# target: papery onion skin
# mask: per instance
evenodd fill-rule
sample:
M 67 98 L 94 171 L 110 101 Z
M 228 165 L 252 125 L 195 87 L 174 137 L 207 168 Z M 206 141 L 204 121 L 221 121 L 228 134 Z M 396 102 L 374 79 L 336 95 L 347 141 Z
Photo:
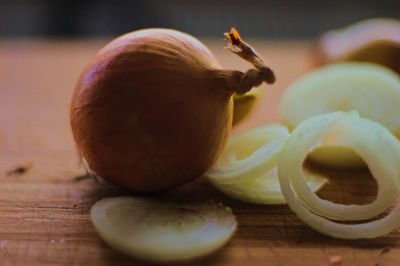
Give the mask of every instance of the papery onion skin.
M 113 184 L 138 192 L 155 192 L 175 187 L 196 178 L 213 165 L 225 145 L 231 130 L 233 109 L 232 95 L 244 73 L 238 71 L 222 70 L 219 63 L 206 46 L 192 36 L 178 31 L 166 29 L 145 29 L 126 34 L 116 39 L 103 48 L 81 74 L 72 99 L 70 116 L 73 135 L 80 153 L 90 168 L 99 176 Z

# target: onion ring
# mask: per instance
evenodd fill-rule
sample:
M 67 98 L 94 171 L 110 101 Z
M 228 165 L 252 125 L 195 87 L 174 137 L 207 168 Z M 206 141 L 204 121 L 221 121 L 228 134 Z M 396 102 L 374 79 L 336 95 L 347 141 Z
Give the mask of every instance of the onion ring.
M 220 184 L 217 182 L 212 182 L 216 187 L 224 193 L 232 197 L 240 200 L 246 202 L 258 204 L 285 204 L 286 201 L 281 192 L 278 178 L 277 167 L 275 167 L 266 173 L 261 177 L 251 180 L 233 184 Z M 304 172 L 307 178 L 307 183 L 313 192 L 318 191 L 327 181 L 327 179 L 320 175 L 305 168 L 304 167 Z
M 336 112 L 315 116 L 304 121 L 295 129 L 287 140 L 282 150 L 278 165 L 278 175 L 282 193 L 291 209 L 297 214 L 300 219 L 311 227 L 320 232 L 334 237 L 351 239 L 358 238 L 373 238 L 390 232 L 400 225 L 400 205 L 396 205 L 392 211 L 387 216 L 375 221 L 357 224 L 343 224 L 335 222 L 328 219 L 345 220 L 362 220 L 373 217 L 383 212 L 391 207 L 399 195 L 400 166 L 397 161 L 400 156 L 400 143 L 385 127 L 373 121 L 359 117 L 357 111 L 348 113 Z M 331 138 L 333 143 L 352 148 L 365 160 L 378 184 L 378 194 L 376 200 L 372 203 L 364 205 L 346 205 L 333 203 L 319 198 L 307 187 L 301 167 L 309 151 L 324 137 Z
M 205 174 L 210 180 L 219 184 L 232 184 L 252 180 L 261 177 L 267 172 L 273 169 L 277 164 L 279 158 L 279 154 L 283 144 L 289 136 L 287 128 L 283 126 L 273 124 L 270 125 L 258 127 L 236 135 L 230 138 L 227 145 L 220 156 L 216 164 L 209 170 Z

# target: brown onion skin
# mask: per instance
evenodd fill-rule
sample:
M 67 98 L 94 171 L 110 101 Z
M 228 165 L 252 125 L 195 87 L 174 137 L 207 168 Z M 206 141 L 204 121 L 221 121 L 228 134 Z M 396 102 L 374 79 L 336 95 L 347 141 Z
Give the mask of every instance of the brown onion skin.
M 177 31 L 164 29 L 150 29 L 133 32 L 119 37 L 100 50 L 81 75 L 76 85 L 72 99 L 70 117 L 72 130 L 78 149 L 90 168 L 99 176 L 111 183 L 136 192 L 157 192 L 178 186 L 200 176 L 214 164 L 226 143 L 231 130 L 233 108 L 232 95 L 242 74 L 238 71 L 222 70 L 220 65 L 210 51 L 200 42 L 189 35 Z

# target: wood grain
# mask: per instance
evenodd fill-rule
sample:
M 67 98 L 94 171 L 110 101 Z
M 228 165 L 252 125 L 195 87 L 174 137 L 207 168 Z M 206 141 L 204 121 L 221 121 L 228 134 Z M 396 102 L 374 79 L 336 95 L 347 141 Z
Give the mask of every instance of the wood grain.
M 106 42 L 102 41 L 49 42 L 41 41 L 2 41 L 0 45 L 0 265 L 151 265 L 144 262 L 129 258 L 111 249 L 98 237 L 89 219 L 89 211 L 92 204 L 102 198 L 127 193 L 118 189 L 91 179 L 75 180 L 77 176 L 85 173 L 79 165 L 69 126 L 67 105 L 70 99 L 74 85 L 83 67 Z M 335 265 L 374 265 L 380 251 L 387 246 L 391 249 L 382 255 L 380 265 L 400 265 L 400 234 L 398 230 L 378 239 L 357 241 L 346 241 L 326 237 L 308 228 L 285 206 L 267 206 L 248 204 L 228 198 L 216 190 L 203 177 L 193 182 L 161 196 L 188 201 L 212 201 L 221 202 L 231 207 L 239 222 L 239 228 L 231 241 L 223 248 L 209 257 L 192 262 L 186 265 L 331 265 L 330 257 L 340 256 L 341 263 Z M 248 120 L 235 129 L 234 133 L 265 123 L 279 122 L 278 110 L 280 98 L 285 87 L 296 78 L 311 68 L 310 43 L 289 41 L 283 42 L 267 42 L 260 40 L 251 40 L 252 44 L 277 73 L 277 83 L 272 86 L 262 86 L 265 92 L 260 105 Z M 368 171 L 339 172 L 320 168 L 332 180 L 319 195 L 337 202 L 354 203 L 364 203 L 372 200 L 376 192 L 376 184 Z M 224 44 L 222 40 L 204 40 L 227 68 L 246 70 L 249 65 L 223 49 Z M 7 175 L 11 170 L 30 163 L 34 165 L 27 173 Z

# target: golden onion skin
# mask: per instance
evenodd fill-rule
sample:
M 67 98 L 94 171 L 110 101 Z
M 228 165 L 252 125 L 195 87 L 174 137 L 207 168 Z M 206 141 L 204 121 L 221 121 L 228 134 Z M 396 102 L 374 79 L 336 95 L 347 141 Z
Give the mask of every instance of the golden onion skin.
M 199 41 L 193 37 L 178 31 L 163 29 L 148 29 L 134 32 L 119 37 L 100 50 L 81 75 L 76 85 L 71 104 L 70 118 L 73 135 L 78 149 L 92 171 L 109 182 L 136 192 L 156 192 L 175 187 L 200 176 L 213 165 L 225 145 L 231 131 L 233 107 L 232 95 L 242 74 L 238 71 L 222 70 L 220 65 L 210 51 Z

